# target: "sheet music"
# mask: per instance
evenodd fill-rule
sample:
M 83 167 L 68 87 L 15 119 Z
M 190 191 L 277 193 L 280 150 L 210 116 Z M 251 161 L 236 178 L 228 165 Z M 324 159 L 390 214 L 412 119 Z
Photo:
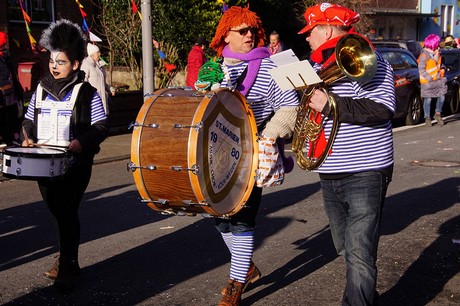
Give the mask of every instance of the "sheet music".
M 270 58 L 278 67 L 281 66 L 296 62 L 300 61 L 299 60 L 298 58 L 292 50 L 293 49 L 289 49 L 272 55 L 271 54 Z
M 322 81 L 317 74 L 311 65 L 308 60 L 295 62 L 272 69 L 269 72 L 278 85 L 282 90 L 297 89 L 303 88 L 309 85 L 319 83 Z

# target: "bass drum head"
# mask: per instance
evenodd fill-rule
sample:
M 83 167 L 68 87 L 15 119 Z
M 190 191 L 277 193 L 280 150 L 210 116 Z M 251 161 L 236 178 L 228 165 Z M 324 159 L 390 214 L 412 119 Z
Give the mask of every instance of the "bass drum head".
M 193 125 L 202 123 L 202 128 L 199 132 L 195 129 L 190 130 L 189 147 L 189 169 L 198 165 L 199 170 L 189 174 L 195 194 L 199 200 L 208 204 L 217 216 L 229 216 L 238 212 L 248 199 L 254 185 L 258 159 L 257 130 L 254 115 L 248 106 L 245 98 L 238 92 L 223 88 L 214 92 L 200 103 L 193 120 Z

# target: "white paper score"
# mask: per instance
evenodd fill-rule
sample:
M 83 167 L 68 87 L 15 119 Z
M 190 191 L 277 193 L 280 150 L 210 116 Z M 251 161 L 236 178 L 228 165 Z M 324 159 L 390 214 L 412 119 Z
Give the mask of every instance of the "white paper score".
M 281 66 L 271 69 L 269 72 L 278 85 L 282 90 L 297 89 L 303 88 L 309 85 L 320 83 L 322 81 L 317 74 L 311 65 L 308 61 L 309 60 L 305 60 Z
M 270 58 L 278 67 L 295 62 L 298 62 L 299 60 L 298 58 L 292 50 L 293 49 L 287 49 L 289 50 L 282 51 L 278 53 L 271 55 Z

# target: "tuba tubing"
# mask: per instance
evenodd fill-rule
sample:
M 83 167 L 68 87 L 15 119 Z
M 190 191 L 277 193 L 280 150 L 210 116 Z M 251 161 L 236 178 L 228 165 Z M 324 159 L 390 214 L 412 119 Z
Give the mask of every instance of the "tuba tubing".
M 329 85 L 345 77 L 355 81 L 364 82 L 373 78 L 377 70 L 377 62 L 375 53 L 371 44 L 364 38 L 357 34 L 345 34 L 338 42 L 335 49 L 335 62 L 325 67 L 318 71 L 318 75 L 322 81 L 321 83 L 310 85 L 304 89 L 300 104 L 297 111 L 296 121 L 293 134 L 292 149 L 296 156 L 296 162 L 301 169 L 309 171 L 319 168 L 325 161 L 331 149 L 338 131 L 338 113 L 337 104 L 333 96 L 328 93 L 327 89 Z M 323 116 L 309 106 L 310 99 L 316 89 L 324 90 L 328 96 L 328 101 L 330 113 Z M 316 146 L 319 135 L 324 128 L 324 117 L 331 117 L 333 121 L 330 133 L 324 150 L 319 157 L 314 157 L 313 153 Z M 303 150 L 308 140 L 311 151 L 304 154 Z M 314 120 L 318 115 L 323 117 L 319 124 Z

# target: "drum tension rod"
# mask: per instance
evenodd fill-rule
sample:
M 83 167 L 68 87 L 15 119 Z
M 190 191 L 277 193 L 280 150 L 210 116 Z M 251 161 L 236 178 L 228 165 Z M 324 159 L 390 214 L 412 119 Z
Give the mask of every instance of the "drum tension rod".
M 206 202 L 196 203 L 192 202 L 192 200 L 183 200 L 182 203 L 188 206 L 204 206 L 208 207 L 210 205 Z
M 158 168 L 154 165 L 138 166 L 133 162 L 131 162 L 127 164 L 127 171 L 132 171 L 133 173 L 136 169 L 140 168 L 138 169 L 155 170 Z
M 144 199 L 138 198 L 139 202 L 144 203 L 152 203 L 156 204 L 165 205 L 169 204 L 169 201 L 165 199 L 152 200 L 150 199 Z
M 179 124 L 174 124 L 174 128 L 180 129 L 183 128 L 194 128 L 197 132 L 201 129 L 203 128 L 203 124 L 201 121 L 199 122 L 195 125 L 191 126 L 187 126 Z
M 171 170 L 176 171 L 178 172 L 183 170 L 186 171 L 190 171 L 194 174 L 198 174 L 200 171 L 200 169 L 198 165 L 194 164 L 193 166 L 192 164 L 192 168 L 184 168 L 180 166 L 170 166 Z
M 159 125 L 154 123 L 148 124 L 140 124 L 137 122 L 131 122 L 128 128 L 128 129 L 132 129 L 134 127 L 141 127 L 158 128 L 159 126 Z

